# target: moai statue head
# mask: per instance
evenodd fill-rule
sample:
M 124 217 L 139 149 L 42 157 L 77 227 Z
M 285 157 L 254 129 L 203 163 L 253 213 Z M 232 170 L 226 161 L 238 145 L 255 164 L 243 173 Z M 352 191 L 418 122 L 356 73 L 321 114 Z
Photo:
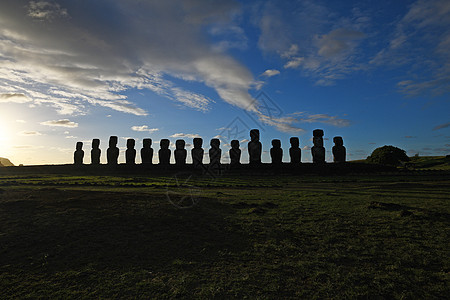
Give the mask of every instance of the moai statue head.
M 337 136 L 333 138 L 333 142 L 334 142 L 336 146 L 343 146 L 343 141 L 342 137 L 338 136 Z
M 273 149 L 274 148 L 278 149 L 281 148 L 281 141 L 278 139 L 273 139 L 272 142 Z
M 185 147 L 185 141 L 181 139 L 177 140 L 176 141 L 176 149 L 179 150 L 183 150 Z
M 299 148 L 299 138 L 297 137 L 291 137 L 290 139 L 290 143 L 292 148 Z
M 194 148 L 201 148 L 203 143 L 203 139 L 201 138 L 194 138 L 193 141 Z
M 115 148 L 117 145 L 118 141 L 118 137 L 116 136 L 110 136 L 109 141 L 109 147 L 111 148 Z
M 127 149 L 134 149 L 135 145 L 135 140 L 133 139 L 127 139 Z
M 150 138 L 146 138 L 144 139 L 143 140 L 143 148 L 150 148 L 152 144 L 152 140 Z
M 324 133 L 323 130 L 319 129 L 317 129 L 313 131 L 313 140 L 314 146 L 319 147 L 323 147 L 323 137 Z
M 211 147 L 216 149 L 220 147 L 220 140 L 216 138 L 212 138 L 214 139 L 211 139 L 210 144 Z
M 94 149 L 98 149 L 100 144 L 100 140 L 98 139 L 93 139 L 92 142 L 92 148 Z
M 75 165 L 79 165 L 83 164 L 84 151 L 82 149 L 83 143 L 81 142 L 77 142 L 76 145 L 76 151 L 74 153 L 74 163 Z
M 240 145 L 239 140 L 232 140 L 231 143 L 231 148 L 234 149 L 239 149 Z
M 160 148 L 163 149 L 168 149 L 170 144 L 170 141 L 167 139 L 161 139 L 160 142 Z
M 260 140 L 260 134 L 258 129 L 252 129 L 250 132 L 251 141 L 256 142 Z

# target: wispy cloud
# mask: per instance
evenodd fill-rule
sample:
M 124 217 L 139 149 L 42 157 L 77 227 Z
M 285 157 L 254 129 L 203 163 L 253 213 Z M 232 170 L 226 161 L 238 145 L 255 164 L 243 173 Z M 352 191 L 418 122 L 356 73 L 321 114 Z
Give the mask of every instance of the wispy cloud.
M 309 114 L 302 112 L 296 112 L 298 113 L 294 113 L 294 115 L 298 115 L 300 117 L 297 117 L 298 122 L 305 123 L 322 123 L 327 124 L 338 127 L 347 127 L 351 125 L 351 121 L 347 119 L 341 118 L 337 116 L 331 116 L 327 114 Z
M 284 69 L 298 69 L 306 76 L 313 78 L 317 85 L 333 85 L 337 79 L 345 78 L 350 73 L 360 70 L 364 61 L 364 56 L 360 46 L 366 36 L 364 32 L 370 21 L 360 10 L 354 9 L 352 18 L 343 17 L 316 1 L 306 1 L 296 2 L 296 10 L 292 9 L 292 3 L 273 1 L 267 1 L 262 6 L 256 17 L 261 33 L 258 45 L 263 51 L 278 54 L 284 61 Z
M 200 138 L 201 136 L 197 134 L 190 134 L 180 133 L 176 133 L 172 135 L 169 137 L 176 138 Z
M 43 135 L 40 132 L 36 131 L 21 131 L 19 134 L 23 136 L 38 136 Z
M 42 122 L 39 124 L 49 126 L 66 127 L 73 128 L 78 127 L 78 123 L 70 121 L 71 120 L 66 119 L 63 119 L 59 120 L 54 120 Z
M 159 130 L 158 128 L 149 128 L 148 125 L 143 125 L 139 126 L 133 126 L 130 128 L 134 131 L 143 132 L 147 132 L 151 133 L 155 132 Z
M 450 122 L 442 124 L 441 124 L 434 127 L 433 130 L 437 130 L 446 128 L 450 127 Z
M 409 9 L 399 21 L 394 24 L 388 45 L 379 51 L 370 62 L 374 65 L 399 66 L 406 66 L 408 70 L 405 75 L 405 79 L 399 81 L 397 85 L 399 91 L 408 96 L 417 96 L 422 94 L 426 94 L 434 96 L 446 94 L 450 92 L 450 54 L 448 50 L 450 46 L 450 5 L 449 1 L 443 0 L 417 0 L 409 8 Z

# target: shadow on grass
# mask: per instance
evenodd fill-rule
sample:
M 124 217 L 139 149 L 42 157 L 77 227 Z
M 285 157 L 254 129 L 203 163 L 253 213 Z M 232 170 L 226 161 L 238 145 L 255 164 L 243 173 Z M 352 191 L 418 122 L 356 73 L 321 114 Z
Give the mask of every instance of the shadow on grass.
M 28 270 L 62 271 L 79 268 L 86 265 L 92 265 L 99 269 L 107 268 L 122 269 L 140 269 L 157 270 L 172 264 L 182 265 L 187 268 L 193 268 L 197 265 L 214 261 L 220 250 L 236 251 L 247 247 L 247 238 L 238 232 L 227 219 L 231 207 L 220 204 L 216 199 L 204 198 L 197 205 L 190 209 L 178 209 L 172 206 L 163 197 L 122 193 L 66 191 L 53 189 L 22 192 L 12 192 L 0 198 L 0 227 L 4 233 L 0 237 L 0 267 Z

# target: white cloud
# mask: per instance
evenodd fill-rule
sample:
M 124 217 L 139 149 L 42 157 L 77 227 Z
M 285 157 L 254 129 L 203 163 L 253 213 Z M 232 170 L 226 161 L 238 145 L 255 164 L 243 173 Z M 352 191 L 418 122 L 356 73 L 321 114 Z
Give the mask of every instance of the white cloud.
M 42 122 L 39 124 L 49 126 L 70 127 L 73 128 L 78 127 L 78 123 L 70 121 L 71 120 L 66 119 L 62 119 L 60 120 L 54 120 Z
M 275 69 L 268 69 L 264 71 L 260 76 L 269 77 L 275 76 L 280 74 L 280 71 Z
M 15 121 L 18 123 L 26 123 L 26 121 L 24 120 L 19 119 Z
M 148 132 L 152 133 L 157 131 L 160 129 L 156 128 L 150 128 L 146 125 L 141 125 L 143 126 L 133 126 L 130 128 L 134 131 L 143 132 Z
M 176 138 L 201 138 L 201 136 L 197 134 L 190 134 L 180 133 L 176 133 L 172 135 L 169 137 Z
M 52 106 L 61 114 L 72 115 L 86 113 L 92 105 L 107 107 L 118 111 L 142 116 L 148 113 L 127 97 L 126 92 L 131 89 L 147 89 L 171 100 L 201 111 L 207 111 L 212 100 L 195 91 L 186 90 L 178 80 L 199 82 L 215 90 L 225 102 L 242 108 L 255 109 L 251 104 L 253 100 L 248 91 L 254 86 L 254 78 L 248 69 L 225 52 L 225 48 L 235 47 L 232 40 L 226 46 L 227 38 L 233 35 L 235 41 L 245 41 L 245 36 L 240 28 L 232 25 L 213 30 L 209 33 L 224 37 L 221 52 L 208 44 L 204 29 L 219 24 L 228 24 L 239 8 L 239 4 L 233 0 L 207 2 L 195 0 L 185 1 L 122 1 L 115 3 L 104 0 L 83 2 L 69 1 L 59 4 L 54 1 L 30 1 L 0 2 L 0 17 L 2 24 L 0 31 L 0 94 L 23 94 L 13 99 L 24 102 L 27 97 L 36 105 Z M 109 18 L 98 18 L 105 14 Z

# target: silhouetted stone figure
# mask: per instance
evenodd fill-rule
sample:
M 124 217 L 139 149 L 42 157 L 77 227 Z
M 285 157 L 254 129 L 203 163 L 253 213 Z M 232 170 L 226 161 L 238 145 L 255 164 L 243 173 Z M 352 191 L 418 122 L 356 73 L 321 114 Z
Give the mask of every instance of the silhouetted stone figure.
M 333 142 L 335 143 L 335 146 L 332 147 L 332 151 L 334 159 L 334 162 L 338 163 L 342 163 L 346 161 L 346 149 L 343 145 L 343 141 L 342 137 L 338 136 L 337 136 L 333 138 Z
M 324 136 L 323 130 L 319 129 L 317 129 L 313 131 L 313 142 L 314 146 L 311 149 L 311 151 L 313 159 L 313 163 L 320 164 L 326 163 L 325 162 L 325 149 L 323 146 L 323 134 Z
M 77 165 L 81 165 L 83 164 L 84 152 L 82 149 L 83 145 L 83 143 L 81 142 L 77 142 L 76 147 L 76 151 L 74 153 L 74 164 Z
M 273 139 L 272 142 L 272 148 L 270 149 L 270 153 L 272 161 L 272 164 L 280 165 L 282 162 L 283 151 L 281 147 L 281 141 L 277 139 Z
M 158 152 L 159 160 L 159 164 L 164 165 L 168 165 L 170 164 L 171 150 L 169 149 L 170 141 L 167 139 L 161 139 L 160 144 L 160 149 Z
M 119 149 L 117 146 L 118 139 L 117 136 L 111 136 L 109 139 L 109 147 L 107 150 L 107 163 L 110 165 L 116 165 L 118 162 L 119 153 Z
M 92 141 L 91 160 L 91 164 L 96 165 L 100 164 L 101 149 L 99 148 L 100 142 L 100 140 L 98 139 L 93 139 Z
M 180 140 L 176 140 L 176 150 L 174 151 L 175 161 L 176 165 L 185 165 L 186 163 L 187 151 L 185 148 L 185 141 L 181 139 Z
M 220 167 L 221 152 L 220 145 L 220 140 L 216 138 L 212 139 L 211 138 L 210 145 L 211 147 L 209 151 L 210 165 L 210 167 L 214 168 L 216 167 Z
M 152 142 L 153 141 L 149 138 L 145 138 L 147 139 L 143 139 L 143 147 L 141 150 L 141 162 L 144 164 L 152 164 L 153 153 L 153 149 L 151 148 Z
M 202 144 L 203 142 L 202 138 L 194 138 L 193 141 L 194 148 L 191 150 L 191 154 L 193 162 L 193 166 L 197 168 L 197 167 L 201 167 L 203 165 L 203 161 L 204 151 L 202 148 Z
M 291 146 L 289 150 L 290 158 L 290 162 L 293 164 L 297 164 L 301 163 L 301 150 L 299 147 L 299 138 L 297 137 L 292 137 L 291 136 L 290 141 Z
M 135 163 L 136 154 L 135 145 L 135 140 L 133 139 L 127 139 L 127 149 L 125 154 L 126 158 L 126 164 L 129 165 L 134 165 Z
M 248 144 L 249 160 L 250 164 L 259 164 L 261 163 L 262 145 L 260 141 L 259 142 L 260 137 L 259 130 L 257 129 L 252 129 L 250 132 L 251 141 Z
M 240 165 L 241 149 L 239 149 L 240 145 L 238 140 L 232 140 L 231 143 L 231 149 L 229 150 L 230 160 L 230 164 L 233 165 Z

